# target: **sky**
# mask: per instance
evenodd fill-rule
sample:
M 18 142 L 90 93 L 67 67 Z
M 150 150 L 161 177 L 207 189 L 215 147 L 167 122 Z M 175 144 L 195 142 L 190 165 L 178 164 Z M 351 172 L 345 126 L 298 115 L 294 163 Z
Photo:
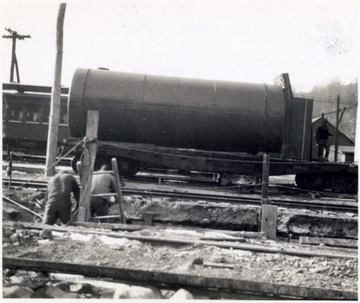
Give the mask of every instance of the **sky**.
M 56 21 L 60 2 L 67 3 L 64 24 L 64 43 L 61 85 L 69 87 L 76 68 L 93 68 L 104 67 L 117 71 L 179 77 L 273 84 L 274 78 L 283 73 L 289 73 L 293 89 L 299 92 L 306 92 L 314 86 L 323 85 L 334 80 L 347 84 L 356 80 L 359 70 L 359 40 L 360 1 L 356 0 L 118 0 L 71 0 L 67 1 L 47 0 L 0 0 L 0 22 L 2 35 L 8 35 L 4 28 L 10 28 L 24 35 L 30 35 L 31 39 L 17 41 L 17 58 L 19 66 L 21 83 L 52 86 L 54 77 L 56 48 Z M 0 39 L 1 82 L 8 82 L 10 78 L 11 39 Z

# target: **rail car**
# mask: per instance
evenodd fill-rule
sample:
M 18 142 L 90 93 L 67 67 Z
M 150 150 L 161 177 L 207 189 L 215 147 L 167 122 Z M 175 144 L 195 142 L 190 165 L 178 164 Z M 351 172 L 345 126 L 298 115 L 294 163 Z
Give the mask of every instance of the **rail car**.
M 46 154 L 50 106 L 51 94 L 51 88 L 44 86 L 26 85 L 14 83 L 3 84 L 3 150 L 10 151 L 17 151 L 31 154 L 44 155 Z M 68 92 L 68 88 L 63 88 L 61 94 L 60 119 L 58 138 L 58 146 L 61 147 L 67 143 L 69 138 L 67 106 Z
M 341 192 L 357 192 L 358 167 L 353 164 L 319 162 L 311 158 L 313 148 L 311 123 L 313 100 L 293 97 L 290 82 L 286 73 L 278 78 L 276 85 L 188 79 L 124 73 L 102 70 L 78 69 L 74 75 L 70 91 L 66 88 L 62 88 L 58 145 L 71 148 L 76 140 L 82 139 L 85 134 L 87 110 L 97 110 L 100 115 L 96 167 L 109 162 L 112 157 L 117 157 L 121 172 L 126 175 L 134 175 L 138 170 L 153 167 L 169 168 L 184 171 L 212 172 L 222 174 L 239 174 L 261 176 L 262 166 L 262 152 L 270 153 L 270 175 L 295 174 L 297 185 L 303 188 L 320 190 L 328 188 Z M 45 154 L 48 128 L 48 120 L 51 88 L 11 83 L 3 85 L 3 149 L 18 150 L 34 154 Z M 80 156 L 83 148 L 78 148 L 73 159 L 73 169 Z
M 99 112 L 97 164 L 109 162 L 112 157 L 117 157 L 122 173 L 134 173 L 142 167 L 157 166 L 187 171 L 197 171 L 261 176 L 262 168 L 262 152 L 270 153 L 270 175 L 295 174 L 298 187 L 321 190 L 328 188 L 342 192 L 357 192 L 358 181 L 358 169 L 356 165 L 318 162 L 312 160 L 311 132 L 313 100 L 294 97 L 292 93 L 288 75 L 284 74 L 277 78 L 274 85 L 190 79 L 126 73 L 105 70 L 79 69 L 74 74 L 68 99 L 69 131 L 71 137 L 80 138 L 85 137 L 87 112 L 91 110 Z

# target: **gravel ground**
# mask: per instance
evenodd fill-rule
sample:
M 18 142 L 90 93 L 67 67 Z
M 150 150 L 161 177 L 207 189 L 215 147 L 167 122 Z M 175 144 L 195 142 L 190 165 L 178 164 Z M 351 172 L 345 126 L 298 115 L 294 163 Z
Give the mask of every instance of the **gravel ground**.
M 57 261 L 121 268 L 157 271 L 176 274 L 186 274 L 203 277 L 226 278 L 293 286 L 353 292 L 357 292 L 358 274 L 358 258 L 301 257 L 277 253 L 252 252 L 247 250 L 222 248 L 212 245 L 188 245 L 172 246 L 111 237 L 103 235 L 87 235 L 71 232 L 65 233 L 53 232 L 53 240 L 45 239 L 35 230 L 24 230 L 19 227 L 13 228 L 3 225 L 3 256 L 29 258 L 52 261 Z M 257 231 L 258 207 L 233 207 L 224 202 L 216 205 L 208 202 L 170 201 L 166 199 L 149 199 L 139 196 L 127 196 L 125 200 L 125 209 L 129 215 L 142 217 L 144 213 L 153 212 L 155 222 L 159 216 L 166 223 L 173 222 L 181 224 L 185 222 L 207 228 L 231 226 L 235 222 L 242 222 L 243 228 L 236 226 L 237 230 Z M 325 212 L 313 212 L 305 210 L 293 213 L 279 208 L 278 232 L 291 229 L 293 234 L 322 236 L 337 235 L 349 238 L 357 238 L 357 215 Z M 166 238 L 179 239 L 199 239 L 205 236 L 225 238 L 230 234 L 225 231 L 210 231 L 197 227 L 176 229 L 168 227 L 153 227 L 130 233 L 134 235 L 150 236 L 160 239 Z M 310 252 L 333 252 L 356 255 L 357 249 L 338 249 L 320 246 L 306 246 L 297 244 L 247 238 L 240 242 L 245 244 L 258 245 L 263 247 L 302 250 Z M 39 206 L 45 194 L 34 189 L 4 190 L 3 194 L 39 213 L 43 210 Z M 37 222 L 34 216 L 8 203 L 3 203 L 3 221 Z M 15 284 L 6 278 L 3 285 L 10 288 Z M 169 298 L 174 292 L 162 294 L 158 297 Z M 111 297 L 116 295 L 107 293 L 103 296 L 99 294 L 94 297 Z M 320 227 L 318 218 L 327 224 Z M 116 213 L 117 209 L 113 207 L 112 211 Z M 216 264 L 216 266 L 207 266 L 207 264 Z

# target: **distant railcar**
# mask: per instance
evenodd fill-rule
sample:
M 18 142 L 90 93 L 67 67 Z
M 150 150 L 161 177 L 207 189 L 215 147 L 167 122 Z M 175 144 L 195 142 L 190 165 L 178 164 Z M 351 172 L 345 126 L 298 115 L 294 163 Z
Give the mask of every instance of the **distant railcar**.
M 3 84 L 3 149 L 19 151 L 34 154 L 44 155 L 46 151 L 51 96 L 49 87 L 17 84 Z M 58 145 L 61 146 L 67 142 L 69 137 L 68 126 L 67 101 L 67 94 L 68 90 L 65 89 L 61 99 L 59 132 L 58 137 Z
M 320 190 L 327 188 L 343 192 L 357 192 L 358 169 L 356 165 L 349 163 L 320 163 L 311 158 L 312 150 L 317 147 L 312 145 L 312 118 L 313 100 L 294 97 L 291 91 L 290 81 L 285 73 L 279 79 L 280 85 L 275 85 L 188 79 L 124 73 L 101 70 L 78 69 L 74 75 L 70 91 L 66 88 L 62 88 L 58 147 L 66 146 L 68 141 L 81 140 L 85 134 L 87 110 L 99 111 L 98 151 L 95 164 L 97 167 L 104 163 L 109 163 L 111 158 L 116 157 L 122 174 L 133 175 L 140 169 L 150 167 L 159 167 L 176 169 L 184 171 L 194 171 L 261 176 L 262 168 L 262 152 L 270 153 L 270 175 L 295 174 L 297 185 L 303 188 Z M 16 150 L 34 154 L 46 154 L 51 94 L 51 87 L 16 84 L 3 84 L 3 149 Z M 82 151 L 81 147 L 76 150 L 72 164 L 74 169 Z

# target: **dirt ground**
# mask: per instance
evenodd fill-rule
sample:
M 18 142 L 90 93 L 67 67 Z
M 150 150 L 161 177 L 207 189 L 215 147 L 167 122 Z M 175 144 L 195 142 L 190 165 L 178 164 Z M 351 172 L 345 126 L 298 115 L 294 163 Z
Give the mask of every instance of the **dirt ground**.
M 66 262 L 137 270 L 164 272 L 180 274 L 190 274 L 194 276 L 235 279 L 260 282 L 343 291 L 357 291 L 357 279 L 358 265 L 357 258 L 302 257 L 276 253 L 265 253 L 236 249 L 231 249 L 208 245 L 162 245 L 123 238 L 116 238 L 105 235 L 94 235 L 86 233 L 66 232 L 52 232 L 52 239 L 43 239 L 39 231 L 22 229 L 16 225 L 12 227 L 3 227 L 3 256 L 19 257 L 58 262 Z M 229 234 L 222 232 L 184 229 L 164 228 L 160 227 L 131 232 L 131 235 L 151 236 L 160 239 L 168 238 L 185 239 L 199 239 L 203 237 L 210 237 L 229 238 Z M 244 239 L 242 243 L 257 245 L 270 248 L 296 249 L 312 252 L 313 247 L 301 248 L 298 244 L 286 243 L 277 243 L 273 241 L 262 239 Z M 325 253 L 330 251 L 354 256 L 354 250 L 346 249 L 333 249 L 321 247 L 315 251 Z M 206 266 L 206 264 L 214 264 L 219 267 Z

